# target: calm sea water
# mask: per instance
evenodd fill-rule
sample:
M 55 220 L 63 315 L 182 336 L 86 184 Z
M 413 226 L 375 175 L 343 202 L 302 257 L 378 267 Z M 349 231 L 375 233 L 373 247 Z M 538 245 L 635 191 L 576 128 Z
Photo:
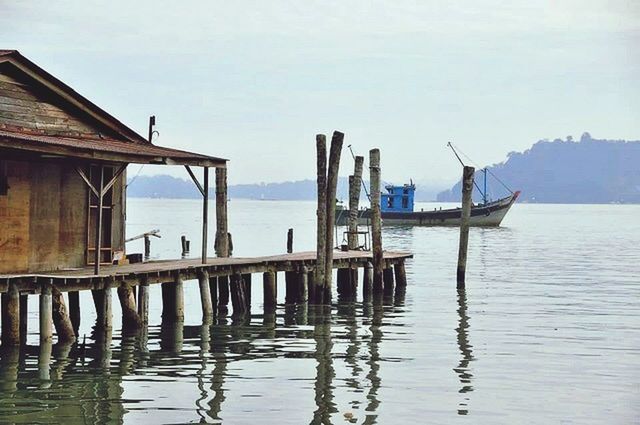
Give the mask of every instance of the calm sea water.
M 457 293 L 455 283 L 458 230 L 453 228 L 384 227 L 384 248 L 413 251 L 415 258 L 406 266 L 409 284 L 406 297 L 393 305 L 375 306 L 358 303 L 336 303 L 329 309 L 280 306 L 275 317 L 262 315 L 261 278 L 255 275 L 251 319 L 242 323 L 225 319 L 203 326 L 196 282 L 186 282 L 186 316 L 184 327 L 161 327 L 160 287 L 151 286 L 150 328 L 145 335 L 121 336 L 118 302 L 114 302 L 113 340 L 97 344 L 91 336 L 95 314 L 89 294 L 82 294 L 82 334 L 86 334 L 86 347 L 54 347 L 51 360 L 38 350 L 37 297 L 30 297 L 29 349 L 18 352 L 3 351 L 0 363 L 0 422 L 27 423 L 272 423 L 285 424 L 330 423 L 405 424 L 409 423 L 552 424 L 640 423 L 640 206 L 515 205 L 500 229 L 471 229 L 466 293 Z M 287 228 L 294 228 L 295 250 L 313 250 L 315 235 L 314 202 L 231 201 L 230 222 L 237 257 L 284 252 Z M 180 234 L 191 238 L 194 253 L 199 252 L 201 206 L 198 201 L 129 199 L 127 215 L 129 236 L 159 227 L 163 239 L 152 239 L 152 255 L 160 259 L 180 256 Z M 128 252 L 142 252 L 142 241 L 129 244 Z

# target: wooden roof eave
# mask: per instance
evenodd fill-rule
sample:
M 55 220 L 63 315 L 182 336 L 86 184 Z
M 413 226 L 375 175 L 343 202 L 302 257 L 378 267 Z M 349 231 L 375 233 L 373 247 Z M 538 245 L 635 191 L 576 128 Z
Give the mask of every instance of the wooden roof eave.
M 62 146 L 35 143 L 26 145 L 22 144 L 18 145 L 6 138 L 0 137 L 0 148 L 4 148 L 18 152 L 29 152 L 48 155 L 52 158 L 74 158 L 92 161 L 115 163 L 128 163 L 143 164 L 166 165 L 183 165 L 205 167 L 226 168 L 227 159 L 205 158 L 196 157 L 190 158 L 166 156 L 141 155 L 129 153 L 106 152 L 73 148 Z

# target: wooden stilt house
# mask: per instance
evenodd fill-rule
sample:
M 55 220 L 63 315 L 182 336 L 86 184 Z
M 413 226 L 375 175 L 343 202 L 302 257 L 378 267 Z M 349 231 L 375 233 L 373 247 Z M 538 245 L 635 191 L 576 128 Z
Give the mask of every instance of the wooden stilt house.
M 14 50 L 0 50 L 0 273 L 36 272 L 93 266 L 97 275 L 101 264 L 111 264 L 115 252 L 124 251 L 126 190 L 126 167 L 130 163 L 184 165 L 204 196 L 202 259 L 207 260 L 207 228 L 208 172 L 210 167 L 216 167 L 216 182 L 222 198 L 220 206 L 225 222 L 217 225 L 219 244 L 226 245 L 226 160 L 214 157 L 157 146 L 137 133 Z M 191 171 L 192 166 L 204 167 L 204 183 L 200 184 Z

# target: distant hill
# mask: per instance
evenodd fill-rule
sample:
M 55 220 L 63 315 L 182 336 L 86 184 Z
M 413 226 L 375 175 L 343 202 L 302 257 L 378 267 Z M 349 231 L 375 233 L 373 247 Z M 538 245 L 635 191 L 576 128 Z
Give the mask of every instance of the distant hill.
M 604 140 L 593 139 L 588 133 L 584 133 L 578 143 L 569 137 L 565 140 L 540 140 L 523 153 L 510 152 L 506 161 L 487 168 L 514 190 L 522 190 L 520 201 L 543 203 L 640 203 L 640 141 Z M 444 202 L 459 202 L 461 197 L 460 182 L 451 189 L 437 194 L 437 200 Z M 496 180 L 489 176 L 490 192 L 494 200 L 508 193 Z M 482 187 L 483 178 L 482 173 L 476 170 L 476 182 Z M 481 201 L 481 194 L 474 188 L 474 201 Z

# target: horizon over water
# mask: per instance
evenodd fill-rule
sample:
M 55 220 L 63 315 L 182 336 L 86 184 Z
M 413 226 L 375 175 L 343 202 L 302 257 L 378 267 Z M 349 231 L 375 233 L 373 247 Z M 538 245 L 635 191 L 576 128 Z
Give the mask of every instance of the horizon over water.
M 114 328 L 111 341 L 95 343 L 92 334 L 95 312 L 89 291 L 81 294 L 81 335 L 86 336 L 86 348 L 54 346 L 51 360 L 39 355 L 37 297 L 29 297 L 28 349 L 0 351 L 0 423 L 177 423 L 379 424 L 412 423 L 563 424 L 636 423 L 640 420 L 640 290 L 640 205 L 563 205 L 515 203 L 500 228 L 471 228 L 467 269 L 467 291 L 457 292 L 455 279 L 459 228 L 383 226 L 384 249 L 412 251 L 414 259 L 407 261 L 407 294 L 382 307 L 363 304 L 360 281 L 357 302 L 339 302 L 335 291 L 331 308 L 279 305 L 275 316 L 262 314 L 262 276 L 253 274 L 251 319 L 242 323 L 225 317 L 210 325 L 202 323 L 197 281 L 185 281 L 185 326 L 161 326 L 160 285 L 151 285 L 149 331 L 138 335 L 121 335 L 120 306 L 113 291 Z M 315 201 L 254 201 L 234 199 L 229 203 L 229 225 L 236 257 L 285 253 L 287 229 L 294 228 L 294 251 L 315 250 Z M 162 239 L 151 238 L 151 258 L 180 258 L 180 235 L 191 240 L 192 258 L 200 254 L 202 201 L 130 198 L 127 203 L 127 236 L 159 228 Z M 128 253 L 144 251 L 141 239 L 127 245 Z M 278 287 L 278 301 L 284 303 L 284 282 L 281 277 Z M 210 255 L 216 226 L 209 226 Z M 215 204 L 211 202 L 210 223 L 215 223 Z M 434 208 L 433 203 L 417 203 L 415 208 Z

